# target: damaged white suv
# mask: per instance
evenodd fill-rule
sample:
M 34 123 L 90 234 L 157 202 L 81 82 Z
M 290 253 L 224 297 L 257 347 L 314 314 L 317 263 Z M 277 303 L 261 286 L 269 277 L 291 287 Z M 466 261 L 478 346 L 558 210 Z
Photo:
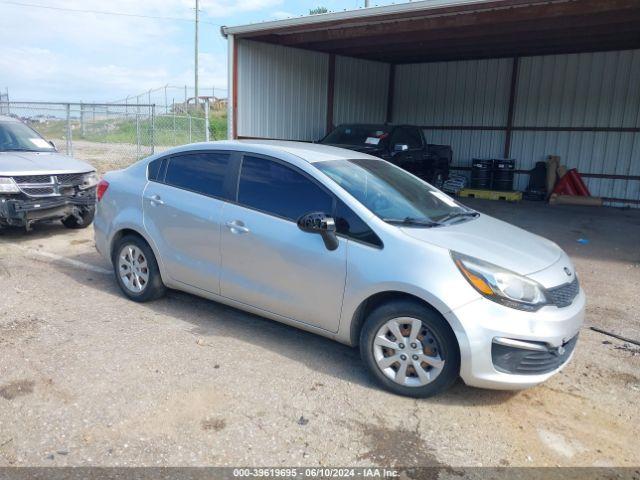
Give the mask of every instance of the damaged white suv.
M 84 228 L 90 225 L 94 218 L 96 197 L 95 193 L 98 177 L 93 167 L 88 164 L 58 153 L 54 145 L 46 140 L 34 130 L 17 119 L 0 115 L 0 228 L 8 226 L 31 228 L 35 222 L 60 220 L 67 228 Z

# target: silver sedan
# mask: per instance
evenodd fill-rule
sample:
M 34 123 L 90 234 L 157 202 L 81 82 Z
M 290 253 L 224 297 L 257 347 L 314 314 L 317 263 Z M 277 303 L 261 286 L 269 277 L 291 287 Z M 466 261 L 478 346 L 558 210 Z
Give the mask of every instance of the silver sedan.
M 364 362 L 380 385 L 399 394 L 424 397 L 443 391 L 460 376 L 469 385 L 492 388 L 523 388 L 540 383 L 559 371 L 571 358 L 584 315 L 585 298 L 570 259 L 555 243 L 470 209 L 391 163 L 368 155 L 332 147 L 295 142 L 237 141 L 187 145 L 155 155 L 122 170 L 108 173 L 97 187 L 98 205 L 94 226 L 97 249 L 113 264 L 116 279 L 125 295 L 136 302 L 157 299 L 170 287 L 249 311 L 359 348 Z

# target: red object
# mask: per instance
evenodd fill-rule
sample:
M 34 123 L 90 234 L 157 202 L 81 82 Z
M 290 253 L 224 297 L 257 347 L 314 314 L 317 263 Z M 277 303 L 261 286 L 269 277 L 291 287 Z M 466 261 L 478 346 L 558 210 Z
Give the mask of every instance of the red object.
M 585 196 L 591 196 L 589 191 L 577 170 L 578 169 L 572 169 L 567 172 L 567 176 L 570 176 L 573 185 L 575 189 L 578 193 L 578 195 Z
M 105 180 L 100 180 L 100 181 L 97 185 L 96 193 L 98 202 L 101 201 L 102 198 L 107 190 L 109 186 L 109 183 Z
M 585 196 L 591 196 L 589 191 L 577 170 L 575 168 L 568 171 L 563 177 L 559 179 L 552 193 L 562 195 Z
M 556 184 L 555 189 L 554 187 L 553 193 L 561 195 L 577 195 L 577 192 L 573 184 L 569 175 L 565 174 Z

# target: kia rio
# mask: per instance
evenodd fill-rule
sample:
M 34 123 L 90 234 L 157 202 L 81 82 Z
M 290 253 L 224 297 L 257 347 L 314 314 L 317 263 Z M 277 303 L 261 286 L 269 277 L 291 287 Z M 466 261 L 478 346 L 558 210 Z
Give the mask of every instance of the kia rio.
M 119 286 L 129 299 L 140 302 L 158 299 L 169 288 L 188 292 L 337 340 L 360 349 L 363 362 L 381 386 L 401 395 L 424 397 L 443 391 L 460 376 L 468 385 L 506 390 L 538 385 L 560 370 L 571 359 L 584 316 L 585 298 L 570 259 L 555 243 L 468 208 L 407 172 L 383 160 L 361 153 L 328 146 L 291 142 L 259 141 L 230 141 L 187 145 L 154 155 L 123 170 L 107 173 L 97 187 L 98 205 L 94 226 L 97 249 L 112 263 Z

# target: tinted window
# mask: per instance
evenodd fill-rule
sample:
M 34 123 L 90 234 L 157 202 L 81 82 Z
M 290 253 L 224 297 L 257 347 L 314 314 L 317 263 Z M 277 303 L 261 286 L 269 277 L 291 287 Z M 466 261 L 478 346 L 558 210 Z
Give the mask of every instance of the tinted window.
M 239 185 L 238 200 L 240 204 L 295 221 L 302 215 L 312 212 L 321 212 L 330 213 L 332 209 L 332 197 L 317 185 L 300 173 L 277 162 L 257 157 L 245 156 L 243 160 Z
M 230 155 L 225 153 L 206 152 L 208 153 L 201 153 L 187 154 L 171 157 L 165 177 L 165 183 L 170 185 L 206 195 L 219 197 L 223 195 L 223 185 L 229 162 Z
M 397 128 L 393 133 L 391 140 L 392 145 L 401 144 L 405 144 L 409 146 L 409 148 L 422 148 L 422 143 L 419 129 L 407 128 Z
M 163 159 L 158 159 L 151 162 L 148 165 L 148 179 L 151 180 L 157 180 L 161 165 L 161 163 Z
M 362 242 L 380 247 L 384 246 L 378 237 L 360 217 L 341 201 L 337 200 L 335 216 L 335 220 L 338 233 Z

